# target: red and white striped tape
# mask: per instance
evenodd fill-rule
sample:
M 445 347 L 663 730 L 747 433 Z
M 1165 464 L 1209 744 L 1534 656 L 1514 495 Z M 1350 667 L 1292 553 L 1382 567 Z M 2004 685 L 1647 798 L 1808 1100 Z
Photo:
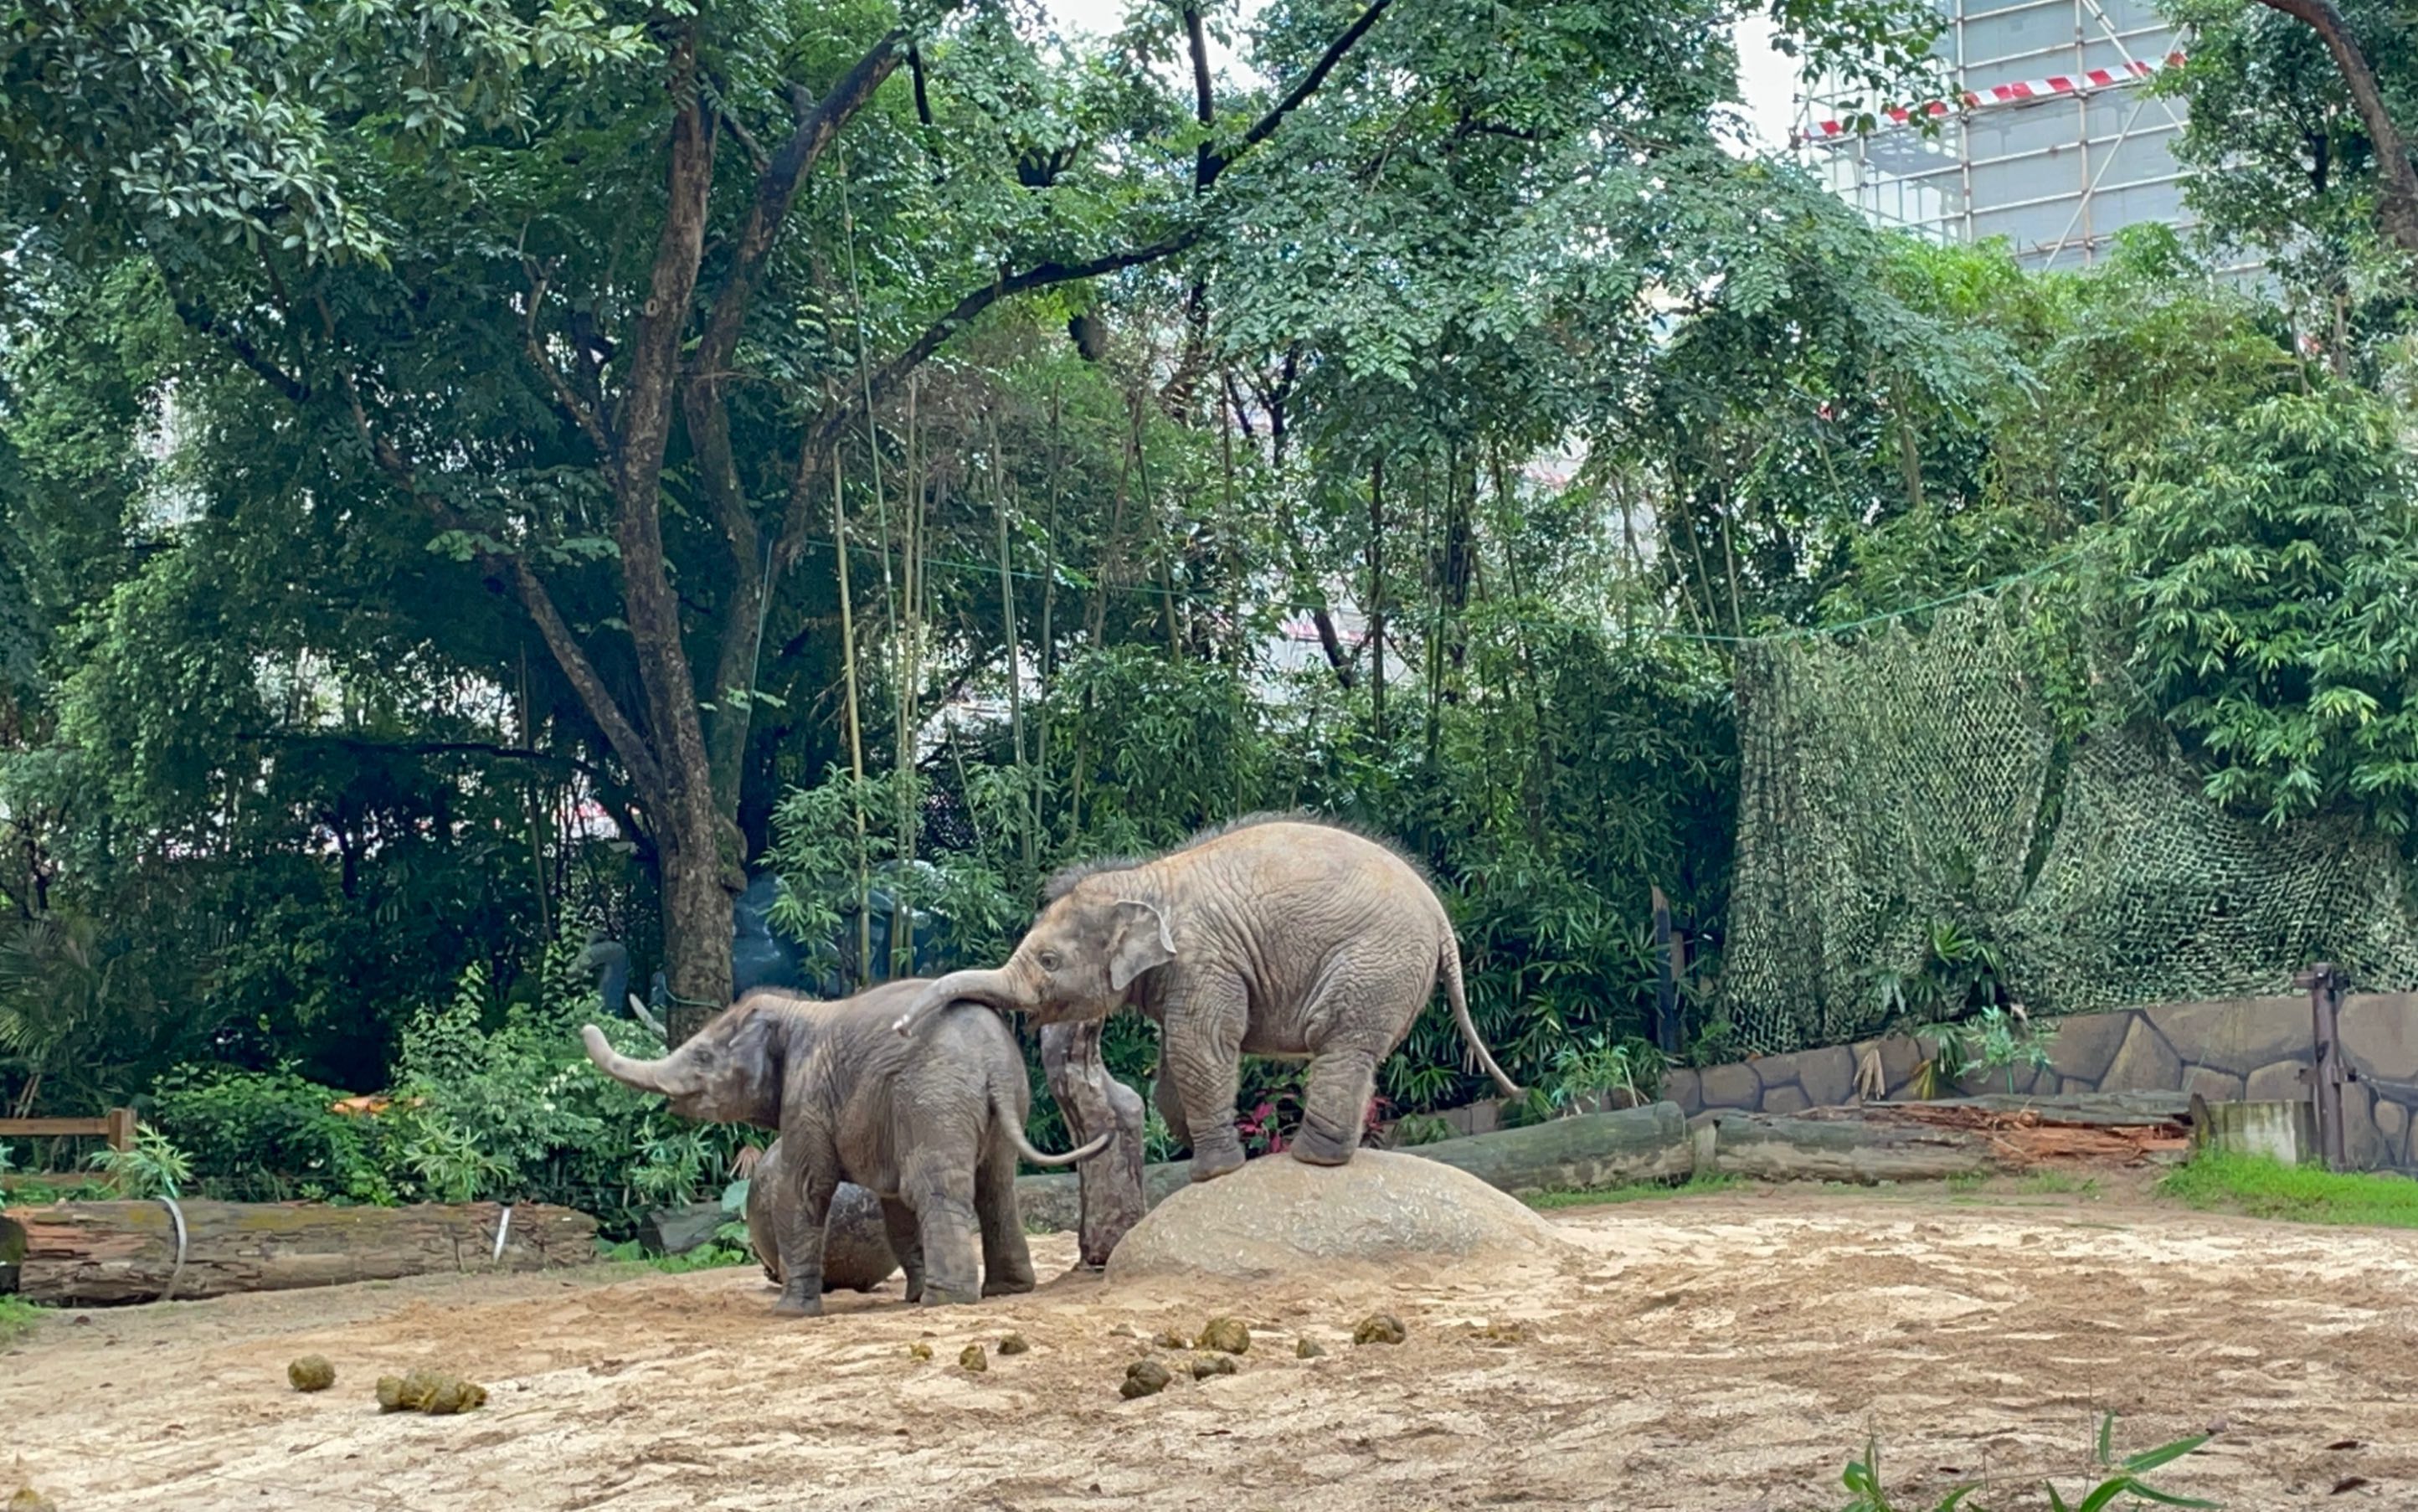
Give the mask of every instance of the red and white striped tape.
M 2052 75 L 2043 79 L 2005 84 L 1978 91 L 1966 91 L 1947 99 L 1934 100 L 1919 107 L 1890 107 L 1878 113 L 1878 119 L 1901 127 L 1920 116 L 1941 117 L 1957 109 L 1968 111 L 2050 98 L 2080 95 L 2132 83 L 2149 77 L 2160 69 L 2180 67 L 2184 61 L 2184 53 L 2176 51 L 2158 63 L 2132 61 L 2119 68 L 2092 69 L 2071 75 Z M 1856 134 L 1851 123 L 1825 119 L 1796 134 L 1798 141 L 1827 141 Z

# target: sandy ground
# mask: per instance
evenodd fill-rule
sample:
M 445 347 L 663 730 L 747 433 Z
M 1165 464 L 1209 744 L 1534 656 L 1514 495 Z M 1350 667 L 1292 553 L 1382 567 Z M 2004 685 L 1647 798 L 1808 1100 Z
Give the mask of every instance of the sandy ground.
M 559 1509 L 1293 1508 L 1338 1512 L 1492 1506 L 1723 1509 L 1837 1507 L 1842 1465 L 1874 1433 L 1895 1501 L 1925 1510 L 1952 1483 L 1986 1479 L 1991 1512 L 2041 1505 L 2040 1476 L 2081 1486 L 2097 1413 L 2116 1411 L 2120 1452 L 2217 1426 L 2212 1444 L 2162 1474 L 2160 1485 L 2242 1508 L 2418 1504 L 2418 1233 L 2301 1229 L 2162 1211 L 2125 1198 L 2000 1199 L 1801 1190 L 1744 1192 L 1558 1214 L 1588 1258 L 1560 1278 L 1461 1273 L 1266 1288 L 1232 1306 L 1255 1333 L 1240 1372 L 1125 1403 L 1115 1387 L 1151 1333 L 1204 1321 L 1212 1298 L 1125 1292 L 1070 1274 L 1029 1296 L 928 1313 L 884 1295 L 839 1297 L 820 1321 L 778 1322 L 753 1267 L 676 1277 L 602 1267 L 554 1275 L 436 1279 L 94 1314 L 55 1321 L 0 1360 L 0 1449 L 65 1512 L 206 1508 Z M 491 1385 L 490 1406 L 464 1418 L 377 1415 L 373 1378 L 426 1363 L 460 1369 Z M 284 1363 L 314 1351 L 339 1367 L 335 1390 L 305 1397 L 285 1388 Z M 1350 1325 L 1380 1307 L 1409 1324 L 1403 1347 L 1351 1346 Z M 1070 1265 L 1071 1238 L 1033 1242 L 1045 1276 Z M 987 1374 L 954 1364 L 967 1342 L 993 1345 Z M 1479 1324 L 1518 1322 L 1525 1343 L 1473 1337 Z M 996 1354 L 1010 1329 L 1033 1341 L 1029 1354 Z M 1294 1357 L 1302 1335 L 1329 1347 L 1323 1360 Z

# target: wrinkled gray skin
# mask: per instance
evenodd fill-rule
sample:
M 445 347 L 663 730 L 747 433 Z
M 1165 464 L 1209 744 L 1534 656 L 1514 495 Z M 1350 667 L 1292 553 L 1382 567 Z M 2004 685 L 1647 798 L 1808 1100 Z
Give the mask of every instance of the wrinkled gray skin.
M 666 1094 L 675 1114 L 696 1121 L 739 1123 L 778 1131 L 783 1176 L 770 1211 L 782 1291 L 775 1311 L 798 1317 L 820 1313 L 827 1219 L 838 1184 L 852 1181 L 880 1198 L 890 1245 L 910 1275 L 910 1299 L 939 1306 L 1033 1289 L 1034 1276 L 1014 1188 L 1018 1155 L 1042 1165 L 1065 1165 L 1097 1152 L 1106 1138 L 1061 1157 L 1041 1154 L 1022 1136 L 1030 1087 L 1015 1039 L 995 1016 L 971 1005 L 945 1012 L 911 1044 L 891 1028 L 927 984 L 904 978 L 828 1004 L 773 991 L 752 992 L 661 1061 L 640 1061 L 619 1055 L 592 1024 L 582 1031 L 589 1054 L 603 1071 L 635 1089 Z
M 1128 1003 L 1162 1025 L 1162 1055 L 1155 1099 L 1172 1135 L 1192 1146 L 1192 1179 L 1204 1182 L 1240 1167 L 1244 1157 L 1233 1122 L 1241 1054 L 1311 1060 L 1303 1123 L 1291 1153 L 1309 1164 L 1343 1165 L 1357 1148 L 1378 1063 L 1399 1045 L 1431 998 L 1439 976 L 1472 1057 L 1510 1097 L 1521 1095 L 1479 1039 L 1466 1009 L 1458 945 L 1443 906 L 1420 871 L 1388 848 L 1352 832 L 1295 816 L 1252 816 L 1147 863 L 1120 862 L 1078 868 L 1052 880 L 1044 911 L 1002 969 L 954 972 L 925 986 L 896 1028 L 911 1036 L 924 1015 L 966 999 L 1047 1023 L 1105 1016 Z
M 825 1225 L 822 1291 L 871 1291 L 900 1269 L 900 1262 L 891 1248 L 880 1199 L 854 1183 L 843 1182 L 837 1186 Z M 776 1138 L 751 1166 L 744 1220 L 751 1247 L 771 1284 L 781 1286 L 775 1211 L 786 1176 L 781 1168 L 781 1141 Z M 920 1291 L 920 1260 L 906 1280 L 910 1298 Z

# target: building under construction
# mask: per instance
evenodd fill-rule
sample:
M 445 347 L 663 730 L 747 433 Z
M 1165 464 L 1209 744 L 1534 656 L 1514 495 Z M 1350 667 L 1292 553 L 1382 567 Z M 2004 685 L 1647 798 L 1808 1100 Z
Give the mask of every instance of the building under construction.
M 1795 139 L 1802 162 L 1877 221 L 1943 240 L 2008 239 L 2021 264 L 2034 269 L 2080 267 L 2103 253 L 2117 230 L 2144 221 L 2190 224 L 2172 148 L 2185 119 L 2181 101 L 2154 97 L 2147 84 L 2180 54 L 2175 32 L 2147 0 L 1943 0 L 1946 25 L 1936 48 L 1950 70 L 1951 91 L 1945 99 L 1877 113 L 1862 131 L 1837 94 L 1816 88 L 1800 101 Z

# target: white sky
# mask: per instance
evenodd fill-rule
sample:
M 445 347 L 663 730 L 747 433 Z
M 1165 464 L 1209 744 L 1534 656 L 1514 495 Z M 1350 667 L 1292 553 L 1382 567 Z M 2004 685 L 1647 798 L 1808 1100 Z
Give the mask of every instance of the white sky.
M 1770 50 L 1771 26 L 1767 17 L 1751 14 L 1737 29 L 1740 85 L 1748 123 L 1758 145 L 1770 152 L 1784 148 L 1794 118 L 1795 69 L 1793 61 Z M 1045 0 L 1051 18 L 1065 28 L 1105 35 L 1117 29 L 1133 0 Z M 1212 42 L 1212 67 L 1221 72 L 1232 70 L 1235 61 L 1231 52 Z M 1261 0 L 1240 0 L 1239 18 L 1246 23 L 1260 8 Z

